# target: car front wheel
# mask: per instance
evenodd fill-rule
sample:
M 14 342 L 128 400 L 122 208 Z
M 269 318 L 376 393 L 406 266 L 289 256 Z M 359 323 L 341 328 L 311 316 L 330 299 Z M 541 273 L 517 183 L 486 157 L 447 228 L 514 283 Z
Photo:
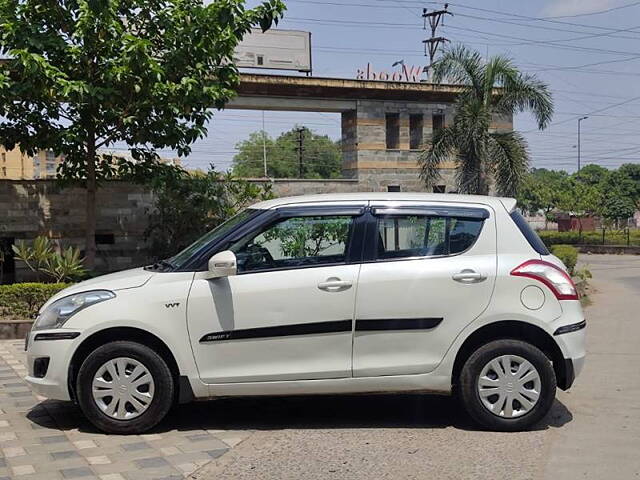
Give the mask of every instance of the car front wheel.
M 514 431 L 525 430 L 540 420 L 550 409 L 555 397 L 556 389 L 556 377 L 550 361 L 546 355 L 536 347 L 523 341 L 506 339 L 493 341 L 479 348 L 471 354 L 463 366 L 460 377 L 459 394 L 465 409 L 476 422 L 488 429 L 502 431 Z
M 100 347 L 87 356 L 80 368 L 77 379 L 77 398 L 83 413 L 100 430 L 110 433 L 141 433 L 155 426 L 165 417 L 172 405 L 174 397 L 174 386 L 173 377 L 167 364 L 155 351 L 145 345 L 128 341 L 114 341 Z

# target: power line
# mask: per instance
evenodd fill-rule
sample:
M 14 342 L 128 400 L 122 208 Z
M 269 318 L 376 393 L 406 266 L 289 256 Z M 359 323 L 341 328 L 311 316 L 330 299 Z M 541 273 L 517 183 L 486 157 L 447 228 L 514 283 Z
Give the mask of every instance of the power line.
M 566 33 L 588 33 L 583 31 L 569 29 L 565 28 L 526 24 L 499 18 L 483 17 L 474 15 L 459 13 L 455 13 L 459 16 L 467 18 L 514 25 L 529 28 L 551 31 L 558 31 Z M 374 5 L 359 3 L 341 3 L 328 1 L 308 0 L 292 0 L 294 1 L 303 4 L 332 5 L 330 6 L 394 9 L 396 6 L 386 5 Z M 614 33 L 631 32 L 636 32 L 639 26 L 618 29 L 611 29 L 611 32 L 605 33 L 591 34 L 583 37 L 559 40 L 557 41 L 571 41 L 585 38 L 589 38 L 603 36 L 609 36 L 612 38 L 619 38 L 640 40 L 640 36 L 631 36 L 617 35 Z M 393 1 L 411 12 L 410 8 L 402 3 L 407 3 L 399 0 L 393 0 Z M 476 8 L 468 7 L 460 5 L 461 8 L 466 8 L 476 10 Z M 583 28 L 593 28 L 592 26 L 578 25 Z M 427 2 L 432 4 L 437 2 Z
M 493 32 L 486 32 L 470 28 L 449 25 L 447 28 L 463 31 L 466 31 L 524 42 L 520 44 L 511 44 L 511 46 L 526 45 L 537 45 L 546 47 L 550 47 L 573 51 L 581 51 L 599 53 L 611 55 L 622 55 L 635 58 L 640 58 L 640 53 L 629 51 L 623 51 L 571 45 L 561 45 L 562 39 L 554 40 L 548 40 L 530 39 L 516 36 L 500 34 Z M 366 28 L 376 27 L 377 28 L 401 28 L 406 30 L 408 28 L 416 28 L 414 24 L 387 22 L 373 22 L 367 21 L 345 20 L 318 19 L 299 17 L 286 17 L 291 20 L 303 23 L 307 22 L 317 24 L 341 26 L 345 27 Z

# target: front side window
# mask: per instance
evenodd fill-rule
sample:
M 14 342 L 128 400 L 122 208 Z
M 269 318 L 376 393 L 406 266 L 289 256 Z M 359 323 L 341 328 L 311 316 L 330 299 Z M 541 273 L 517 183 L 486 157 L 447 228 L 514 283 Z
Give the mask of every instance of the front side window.
M 378 260 L 414 257 L 449 255 L 461 253 L 471 247 L 479 235 L 483 220 L 479 218 L 465 218 L 411 215 L 395 215 L 378 218 L 378 252 L 377 256 Z
M 285 219 L 271 225 L 257 234 L 253 232 L 229 247 L 236 255 L 238 268 L 238 272 L 248 272 L 272 269 L 282 269 L 341 263 L 345 262 L 351 232 L 352 216 L 319 216 L 317 217 L 294 217 Z
M 232 230 L 250 219 L 260 214 L 260 210 L 246 209 L 237 214 L 207 233 L 203 235 L 190 245 L 174 256 L 167 261 L 173 268 L 180 268 L 204 250 L 207 249 L 210 244 L 214 243 L 223 237 Z

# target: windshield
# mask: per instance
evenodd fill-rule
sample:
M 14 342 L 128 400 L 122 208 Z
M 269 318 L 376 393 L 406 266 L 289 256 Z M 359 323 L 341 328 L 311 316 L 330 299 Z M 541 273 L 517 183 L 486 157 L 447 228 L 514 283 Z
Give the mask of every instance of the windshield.
M 202 236 L 193 243 L 177 254 L 168 260 L 173 268 L 179 268 L 204 248 L 221 238 L 236 227 L 258 213 L 260 211 L 253 209 L 246 209 L 237 214 L 207 233 Z

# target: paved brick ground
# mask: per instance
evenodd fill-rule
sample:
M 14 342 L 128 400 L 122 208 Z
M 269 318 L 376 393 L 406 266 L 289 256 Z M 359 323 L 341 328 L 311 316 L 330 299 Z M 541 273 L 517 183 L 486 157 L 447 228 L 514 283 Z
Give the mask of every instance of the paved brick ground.
M 179 479 L 189 475 L 247 438 L 251 432 L 247 430 L 233 430 L 221 428 L 225 418 L 217 409 L 217 402 L 207 402 L 177 407 L 157 429 L 148 434 L 133 436 L 106 435 L 99 432 L 86 421 L 78 408 L 71 403 L 48 400 L 33 393 L 24 380 L 26 371 L 22 340 L 5 340 L 0 342 L 0 480 L 13 479 L 25 480 L 86 479 L 116 480 Z

